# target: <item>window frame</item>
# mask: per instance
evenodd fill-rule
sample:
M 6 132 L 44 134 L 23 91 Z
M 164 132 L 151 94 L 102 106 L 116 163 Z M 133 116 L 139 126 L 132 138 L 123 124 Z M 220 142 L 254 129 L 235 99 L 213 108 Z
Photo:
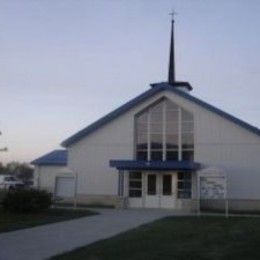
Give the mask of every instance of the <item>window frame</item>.
M 192 199 L 192 172 L 177 172 L 177 199 Z M 185 188 L 179 188 L 179 183 L 186 184 L 190 184 L 190 188 L 189 189 Z M 184 178 L 180 179 L 179 177 L 179 174 L 183 174 L 184 176 L 186 175 L 190 177 L 188 178 Z M 179 195 L 181 194 L 189 194 L 189 196 L 187 198 L 186 195 L 182 196 Z
M 147 174 L 147 195 L 150 196 L 154 196 L 158 195 L 158 186 L 157 188 L 158 175 L 154 173 L 151 173 Z M 151 192 L 149 185 L 149 180 L 150 178 L 148 177 L 152 177 L 154 182 L 155 183 L 151 183 L 153 184 L 154 191 Z
M 191 152 L 192 154 L 188 160 L 189 161 L 193 161 L 195 148 L 194 147 L 194 115 L 189 111 L 177 105 L 173 102 L 167 98 L 161 98 L 152 104 L 135 115 L 135 149 L 134 158 L 137 160 L 143 156 L 138 157 L 138 153 L 146 153 L 146 160 L 151 161 L 153 152 L 161 152 L 162 154 L 160 161 L 172 161 L 167 159 L 167 152 L 177 152 L 178 156 L 177 160 L 179 161 L 183 160 L 183 152 Z M 162 114 L 162 120 L 158 120 L 162 123 L 162 132 L 152 131 L 151 127 L 159 123 L 151 121 L 153 108 L 162 102 L 162 109 L 160 110 Z M 139 116 L 143 116 L 145 112 L 148 114 L 144 116 L 147 126 L 143 129 L 147 129 L 147 133 L 138 133 L 138 125 L 137 121 Z M 151 143 L 152 136 L 157 134 L 162 136 L 162 148 L 152 147 L 152 141 Z M 138 135 L 142 134 L 146 135 L 147 148 L 138 148 Z M 177 148 L 167 147 L 167 142 L 171 136 L 177 136 Z M 191 140 L 191 147 L 185 148 L 183 145 L 185 135 L 190 135 L 192 136 Z M 171 111 L 178 115 L 177 120 L 171 121 L 167 125 L 167 116 L 171 117 L 170 116 Z M 183 125 L 190 125 L 190 131 L 182 132 Z M 169 131 L 171 124 L 174 132 Z M 174 125 L 177 121 L 177 125 L 175 128 Z M 171 104 L 173 105 L 171 108 Z M 157 159 L 154 161 L 158 161 Z
M 129 171 L 128 178 L 128 196 L 131 198 L 141 198 L 143 194 L 143 189 L 142 172 L 136 171 Z M 141 184 L 140 187 L 132 187 L 130 186 L 131 182 L 139 182 Z M 131 195 L 131 191 L 140 191 L 140 196 L 133 196 Z M 131 173 L 140 173 L 140 178 L 132 177 L 131 178 Z
M 172 174 L 166 173 L 162 175 L 162 195 L 165 196 L 171 196 L 173 195 L 173 191 L 172 186 L 173 188 L 172 182 L 172 178 L 173 178 Z M 170 178 L 170 183 L 169 181 L 170 185 L 170 192 L 166 192 L 165 194 L 165 188 L 164 181 L 165 179 L 163 178 L 168 177 Z

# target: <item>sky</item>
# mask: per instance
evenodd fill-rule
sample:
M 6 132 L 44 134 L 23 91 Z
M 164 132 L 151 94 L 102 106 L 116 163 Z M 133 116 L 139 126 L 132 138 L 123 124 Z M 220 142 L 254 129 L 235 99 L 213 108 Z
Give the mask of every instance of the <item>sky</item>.
M 260 0 L 217 0 L 130 0 L 43 0 L 0 0 L 0 129 L 3 134 L 0 137 L 0 148 L 7 146 L 10 151 L 0 154 L 0 162 L 18 161 L 28 162 L 54 149 L 60 148 L 60 143 L 65 139 L 109 112 L 148 89 L 150 83 L 165 81 L 167 77 L 170 35 L 170 12 L 173 7 L 177 13 L 175 20 L 175 38 L 176 76 L 177 80 L 189 81 L 194 89 L 191 94 L 234 115 L 255 126 L 260 127 L 260 107 L 259 103 L 260 85 Z

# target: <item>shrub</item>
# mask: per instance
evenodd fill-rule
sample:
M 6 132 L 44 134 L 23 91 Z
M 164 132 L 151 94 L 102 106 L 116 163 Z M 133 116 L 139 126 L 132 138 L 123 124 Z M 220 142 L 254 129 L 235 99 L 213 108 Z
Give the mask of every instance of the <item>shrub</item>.
M 22 213 L 31 212 L 38 212 L 46 210 L 51 206 L 52 199 L 51 198 L 51 194 L 43 190 L 30 189 L 28 190 L 16 190 L 8 192 L 4 198 L 2 202 L 3 208 L 8 211 L 13 212 L 18 212 Z
M 7 191 L 2 189 L 0 189 L 0 204 L 1 204 L 3 200 L 6 195 Z

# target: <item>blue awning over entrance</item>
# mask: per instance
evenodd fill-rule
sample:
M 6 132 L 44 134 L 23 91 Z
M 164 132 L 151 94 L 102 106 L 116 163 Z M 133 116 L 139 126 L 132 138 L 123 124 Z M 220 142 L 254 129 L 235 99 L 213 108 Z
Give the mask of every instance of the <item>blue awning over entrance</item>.
M 119 170 L 153 170 L 168 171 L 172 170 L 185 171 L 194 171 L 200 169 L 200 163 L 193 162 L 189 161 L 147 161 L 127 160 L 110 160 L 110 166 L 118 169 Z

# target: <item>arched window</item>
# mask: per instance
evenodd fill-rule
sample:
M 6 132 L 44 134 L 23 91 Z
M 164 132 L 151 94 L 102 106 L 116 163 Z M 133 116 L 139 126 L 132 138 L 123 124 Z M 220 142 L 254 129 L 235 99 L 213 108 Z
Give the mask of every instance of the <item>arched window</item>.
M 163 99 L 158 102 L 137 115 L 135 120 L 136 138 L 136 160 L 183 160 L 192 161 L 194 153 L 194 135 L 193 131 L 194 127 L 193 114 L 185 110 L 167 99 Z

